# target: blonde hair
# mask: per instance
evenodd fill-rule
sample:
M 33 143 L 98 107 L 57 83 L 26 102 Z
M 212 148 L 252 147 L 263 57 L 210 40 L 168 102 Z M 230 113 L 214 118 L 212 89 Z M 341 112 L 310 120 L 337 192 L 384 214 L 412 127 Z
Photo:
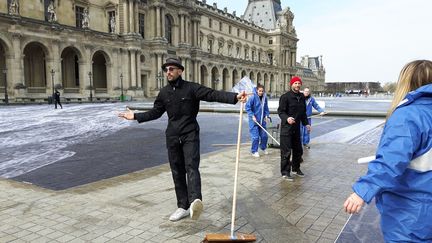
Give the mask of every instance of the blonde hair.
M 432 62 L 428 60 L 417 60 L 409 63 L 404 66 L 400 73 L 395 92 L 393 100 L 390 108 L 387 113 L 387 119 L 389 118 L 399 104 L 405 97 L 409 92 L 415 90 L 420 87 L 424 85 L 432 83 Z

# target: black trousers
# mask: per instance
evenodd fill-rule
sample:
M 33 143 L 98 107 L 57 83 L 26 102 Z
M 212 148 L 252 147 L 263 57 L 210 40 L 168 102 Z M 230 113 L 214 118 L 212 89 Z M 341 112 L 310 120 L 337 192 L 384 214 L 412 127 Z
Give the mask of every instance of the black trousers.
M 290 135 L 282 135 L 281 133 L 280 140 L 281 162 L 281 175 L 288 175 L 290 172 L 291 166 L 294 171 L 300 168 L 300 163 L 302 159 L 303 149 L 301 143 L 301 139 L 300 130 L 299 128 L 294 131 L 290 131 Z M 290 160 L 291 154 L 292 150 L 292 160 Z
M 188 209 L 192 201 L 196 199 L 202 199 L 201 188 L 201 182 L 199 169 L 200 157 L 200 146 L 199 131 L 193 131 L 181 136 L 168 136 L 166 141 L 170 166 L 174 183 L 177 200 L 177 205 L 179 208 Z
M 62 106 L 60 102 L 60 100 L 54 99 L 55 109 L 57 109 L 57 105 L 58 103 L 61 108 L 62 108 Z

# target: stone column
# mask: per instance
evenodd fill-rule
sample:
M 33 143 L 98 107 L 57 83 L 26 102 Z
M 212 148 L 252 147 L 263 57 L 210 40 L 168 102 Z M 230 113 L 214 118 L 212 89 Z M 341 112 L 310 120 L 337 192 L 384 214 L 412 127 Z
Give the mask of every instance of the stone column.
M 130 87 L 131 86 L 130 82 L 129 63 L 129 54 L 127 49 L 121 49 L 120 56 L 121 61 L 122 59 L 122 65 L 120 65 L 120 69 L 122 74 L 123 74 L 123 88 L 126 89 Z
M 141 57 L 140 59 L 142 52 L 141 54 L 141 50 L 137 50 L 136 55 L 136 64 L 137 76 L 136 74 L 137 78 L 137 87 L 141 87 L 142 88 L 141 71 Z
M 131 81 L 131 86 L 137 87 L 136 72 L 136 50 L 132 49 L 129 50 L 130 54 L 130 67 L 131 73 L 130 71 Z
M 184 38 L 184 42 L 186 43 L 189 43 L 190 42 L 189 39 L 189 31 L 188 22 L 188 18 L 184 18 L 184 29 L 185 31 L 184 36 L 185 34 Z
M 11 84 L 12 88 L 18 83 L 25 83 L 24 76 L 24 55 L 22 54 L 21 47 L 21 37 L 23 37 L 19 34 L 12 34 L 12 50 L 10 50 L 11 55 L 11 59 L 9 63 L 8 72 L 12 76 L 8 76 L 8 84 Z
M 133 0 L 129 0 L 129 32 L 131 33 L 135 32 L 134 29 L 134 21 L 133 23 L 134 15 L 134 2 Z
M 184 41 L 184 28 L 183 21 L 185 17 L 183 14 L 180 14 L 179 17 L 179 24 L 180 22 L 179 27 L 180 31 L 179 32 L 179 43 L 183 43 Z
M 128 33 L 128 18 L 129 20 L 128 13 L 128 4 L 126 0 L 123 3 L 123 12 L 124 16 L 122 17 L 124 17 L 123 22 L 124 32 L 127 33 Z
M 184 75 L 184 79 L 189 80 L 190 80 L 189 75 L 190 72 L 188 63 L 189 61 L 189 59 L 185 57 L 183 59 L 183 65 L 185 69 Z
M 161 33 L 160 35 L 161 29 L 161 8 L 158 6 L 155 7 L 156 13 L 156 37 L 161 37 Z
M 134 22 L 135 32 L 138 33 L 139 33 L 139 13 L 138 4 L 139 6 L 138 1 L 136 4 L 135 2 L 134 9 L 134 17 L 135 15 Z
M 161 15 L 161 21 L 160 19 L 161 27 L 161 35 L 159 36 L 164 37 L 165 35 L 165 9 L 161 8 L 160 7 Z M 174 39 L 173 37 L 173 41 L 174 43 Z M 173 33 L 174 35 L 174 32 Z
M 58 84 L 62 84 L 62 76 L 61 63 L 59 49 L 59 44 L 60 44 L 59 40 L 54 40 L 53 43 L 52 48 L 53 54 L 52 52 L 54 65 L 54 70 L 56 73 L 54 77 L 54 85 Z

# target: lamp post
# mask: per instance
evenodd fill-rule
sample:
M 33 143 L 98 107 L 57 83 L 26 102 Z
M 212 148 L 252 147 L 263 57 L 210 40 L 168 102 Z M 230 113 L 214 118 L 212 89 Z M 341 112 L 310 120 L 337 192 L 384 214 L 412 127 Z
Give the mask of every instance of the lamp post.
M 124 101 L 123 90 L 123 76 L 121 72 L 120 77 L 121 91 L 121 95 L 120 100 L 123 101 Z
M 4 92 L 5 92 L 4 96 L 5 100 L 5 104 L 8 104 L 8 88 L 7 83 L 8 85 L 7 80 L 7 69 L 6 67 L 3 71 L 4 75 L 4 83 L 5 81 L 4 88 Z
M 54 79 L 55 71 L 52 69 L 50 73 L 51 73 L 52 81 L 52 94 L 54 94 Z
M 158 83 L 158 89 L 160 90 L 162 88 L 163 84 L 164 76 L 161 71 L 159 71 L 156 77 L 156 79 Z
M 90 87 L 90 101 L 92 102 L 93 97 L 92 92 L 93 87 L 92 84 L 92 73 L 90 70 L 88 74 L 89 75 Z

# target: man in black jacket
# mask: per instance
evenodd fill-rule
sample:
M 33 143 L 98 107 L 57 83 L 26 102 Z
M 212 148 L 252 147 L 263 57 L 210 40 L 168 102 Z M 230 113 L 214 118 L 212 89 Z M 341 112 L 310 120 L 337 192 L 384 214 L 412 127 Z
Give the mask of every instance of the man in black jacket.
M 60 92 L 56 89 L 54 93 L 53 92 L 53 96 L 55 107 L 56 110 L 57 108 L 57 104 L 59 104 L 59 105 L 62 110 L 62 105 L 60 101 Z
M 154 107 L 149 111 L 142 113 L 134 113 L 130 111 L 123 113 L 118 115 L 129 120 L 137 120 L 139 123 L 160 118 L 166 110 L 168 117 L 168 123 L 166 131 L 166 142 L 171 170 L 174 182 L 178 209 L 168 218 L 172 221 L 176 221 L 190 215 L 191 219 L 198 219 L 203 209 L 201 189 L 201 182 L 199 170 L 200 154 L 199 126 L 196 119 L 199 108 L 200 100 L 235 104 L 238 100 L 245 101 L 247 97 L 244 91 L 239 94 L 228 92 L 214 90 L 196 83 L 183 80 L 181 76 L 184 69 L 179 59 L 175 58 L 168 58 L 161 68 L 165 72 L 169 84 L 161 89 L 154 103 Z
M 300 163 L 302 160 L 302 156 L 303 152 L 301 143 L 300 124 L 301 122 L 309 132 L 311 128 L 307 120 L 305 99 L 304 95 L 299 92 L 303 81 L 298 77 L 294 76 L 290 82 L 290 90 L 281 96 L 279 102 L 278 113 L 281 120 L 280 146 L 281 154 L 281 173 L 283 178 L 289 181 L 293 181 L 290 171 L 292 166 L 292 173 L 301 177 L 305 176 L 300 169 Z M 292 159 L 290 162 L 291 153 L 292 149 Z

